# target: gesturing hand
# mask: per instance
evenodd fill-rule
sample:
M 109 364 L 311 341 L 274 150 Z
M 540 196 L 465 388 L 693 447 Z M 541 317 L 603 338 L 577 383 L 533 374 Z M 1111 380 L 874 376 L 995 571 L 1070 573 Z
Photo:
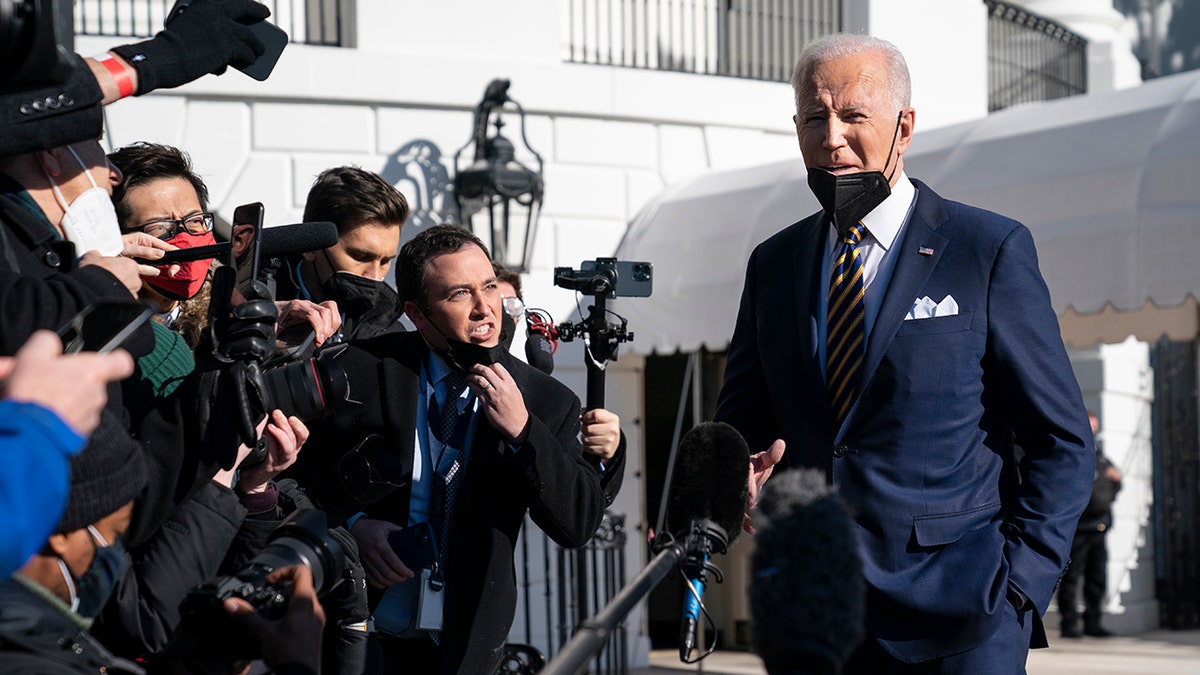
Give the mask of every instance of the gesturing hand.
M 751 518 L 751 513 L 757 505 L 759 491 L 772 474 L 774 466 L 782 459 L 786 444 L 782 439 L 778 439 L 765 451 L 754 454 L 750 457 L 748 490 L 748 496 L 743 525 L 743 529 L 749 533 L 755 533 Z
M 524 402 L 523 395 L 513 379 L 503 365 L 496 363 L 489 366 L 477 364 L 472 367 L 471 374 L 467 379 L 468 384 L 480 401 L 482 409 L 490 423 L 506 441 L 514 445 L 520 445 L 526 439 L 529 414 Z

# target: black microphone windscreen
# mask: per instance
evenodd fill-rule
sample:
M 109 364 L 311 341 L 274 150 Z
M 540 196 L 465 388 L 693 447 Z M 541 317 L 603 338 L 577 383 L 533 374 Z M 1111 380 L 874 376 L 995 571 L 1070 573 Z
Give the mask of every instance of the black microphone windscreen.
M 666 519 L 668 530 L 674 534 L 687 530 L 692 520 L 708 518 L 724 529 L 730 545 L 740 533 L 748 495 L 749 453 L 745 439 L 731 426 L 722 422 L 705 422 L 689 430 L 681 440 L 670 483 Z
M 865 585 L 855 538 L 855 524 L 839 495 L 826 483 L 823 472 L 812 469 L 795 469 L 776 474 L 763 488 L 753 519 L 755 527 L 755 550 L 752 557 L 749 597 L 754 647 L 770 674 L 840 672 L 841 665 L 863 638 Z
M 262 229 L 260 247 L 260 257 L 281 257 L 323 249 L 335 245 L 338 240 L 338 231 L 335 223 L 324 221 L 315 221 L 294 224 L 266 227 Z
M 552 374 L 555 365 L 550 343 L 541 332 L 527 329 L 525 348 L 526 360 L 528 364 L 547 374 Z

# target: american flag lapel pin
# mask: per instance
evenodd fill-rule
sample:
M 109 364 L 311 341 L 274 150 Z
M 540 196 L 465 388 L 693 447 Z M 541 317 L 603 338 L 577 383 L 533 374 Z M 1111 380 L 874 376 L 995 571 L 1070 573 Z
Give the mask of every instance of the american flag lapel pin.
M 921 247 L 917 250 L 919 254 L 925 256 L 932 256 L 934 253 L 934 249 L 930 247 Z

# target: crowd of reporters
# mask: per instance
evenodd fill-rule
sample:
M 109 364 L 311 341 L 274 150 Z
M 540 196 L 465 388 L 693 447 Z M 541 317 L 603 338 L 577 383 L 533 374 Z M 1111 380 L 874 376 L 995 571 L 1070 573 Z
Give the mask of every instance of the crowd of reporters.
M 172 21 L 153 39 L 86 59 L 71 55 L 69 75 L 31 90 L 6 83 L 0 94 L 0 118 L 12 131 L 0 144 L 0 435 L 8 470 L 0 478 L 1 560 L 6 581 L 0 582 L 0 672 L 244 672 L 257 660 L 279 673 L 364 673 L 371 622 L 366 580 L 349 513 L 327 519 L 291 470 L 311 432 L 296 411 L 264 393 L 261 366 L 295 341 L 307 348 L 293 358 L 309 358 L 315 349 L 404 331 L 404 300 L 417 309 L 418 324 L 438 329 L 418 269 L 416 294 L 402 299 L 385 280 L 409 212 L 405 198 L 381 177 L 356 167 L 334 167 L 315 178 L 303 218 L 337 224 L 338 244 L 275 256 L 266 293 L 231 294 L 212 256 L 157 263 L 166 254 L 216 244 L 207 188 L 180 148 L 136 142 L 106 156 L 100 145 L 100 106 L 252 62 L 264 46 L 245 26 L 265 18 L 267 9 L 252 0 L 205 0 Z M 593 458 L 571 470 L 582 471 L 574 499 L 607 504 L 619 488 L 625 447 L 615 414 L 589 411 L 580 433 L 578 401 L 564 389 L 551 389 L 570 413 L 558 439 Z M 109 352 L 65 353 L 55 330 L 107 303 L 145 303 L 155 315 Z M 570 525 L 554 514 L 556 528 L 582 535 L 595 529 L 591 513 Z M 24 100 L 73 101 L 29 118 Z M 522 441 L 509 440 L 510 452 L 529 461 Z M 494 277 L 479 293 L 491 299 L 498 292 Z M 446 658 L 442 673 L 466 668 Z M 325 444 L 335 455 L 346 450 L 335 441 Z M 483 247 L 471 237 L 455 246 Z M 507 316 L 507 341 L 515 327 Z
M 288 587 L 287 614 L 269 621 L 243 600 L 221 597 L 230 627 L 253 637 L 254 654 L 229 653 L 218 644 L 196 644 L 174 650 L 183 601 L 202 582 L 244 569 L 287 516 L 308 506 L 300 492 L 272 479 L 292 462 L 309 434 L 301 420 L 273 411 L 259 423 L 266 459 L 239 472 L 236 464 L 253 449 L 241 443 L 225 449 L 206 443 L 213 435 L 201 433 L 203 409 L 216 403 L 202 391 L 221 375 L 199 339 L 202 310 L 188 324 L 179 311 L 204 285 L 206 263 L 138 264 L 213 235 L 205 188 L 180 152 L 160 146 L 134 146 L 107 159 L 100 145 L 100 104 L 188 81 L 252 59 L 262 46 L 244 32 L 245 24 L 267 15 L 262 5 L 244 0 L 215 0 L 201 4 L 154 39 L 87 60 L 72 58 L 70 76 L 41 90 L 20 90 L 7 81 L 2 99 L 7 130 L 0 154 L 0 370 L 0 432 L 7 468 L 2 489 L 4 582 L 0 583 L 0 662 L 1 672 L 165 672 L 209 667 L 228 673 L 259 657 L 279 672 L 318 672 L 324 611 L 316 597 L 311 570 L 302 565 L 282 567 L 262 583 Z M 66 354 L 55 331 L 83 312 L 111 303 L 131 303 L 138 297 L 150 303 L 160 319 L 141 327 L 112 352 Z M 73 102 L 31 117 L 24 102 L 43 98 Z M 333 311 L 292 309 L 332 333 Z M 143 224 L 138 208 L 177 214 Z M 100 63 L 120 58 L 120 73 Z M 346 558 L 352 558 L 353 545 L 344 534 Z M 339 608 L 337 595 L 330 595 L 330 611 Z M 344 589 L 354 605 L 355 584 Z

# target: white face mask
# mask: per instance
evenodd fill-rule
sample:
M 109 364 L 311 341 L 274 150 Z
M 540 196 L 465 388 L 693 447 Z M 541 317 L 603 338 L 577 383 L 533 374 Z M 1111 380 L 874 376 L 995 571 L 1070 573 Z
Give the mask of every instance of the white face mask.
M 92 186 L 68 205 L 58 186 L 50 175 L 46 173 L 56 199 L 65 212 L 61 222 L 62 229 L 67 239 L 75 244 L 77 255 L 94 249 L 105 256 L 115 256 L 122 252 L 124 246 L 114 206 L 108 192 L 97 184 L 87 167 L 73 148 L 67 146 L 87 177 Z

